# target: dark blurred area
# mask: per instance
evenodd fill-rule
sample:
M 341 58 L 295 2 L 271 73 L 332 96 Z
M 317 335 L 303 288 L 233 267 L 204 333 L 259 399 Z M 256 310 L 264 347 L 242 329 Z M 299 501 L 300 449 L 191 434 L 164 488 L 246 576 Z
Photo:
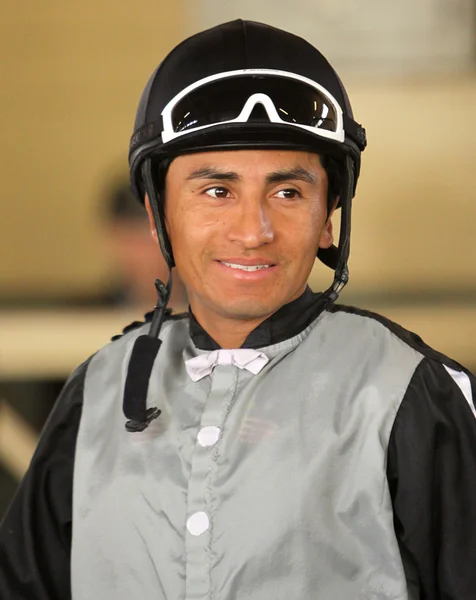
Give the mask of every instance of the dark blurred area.
M 102 216 L 101 221 L 105 251 L 111 260 L 110 282 L 105 297 L 97 299 L 108 305 L 136 307 L 145 313 L 151 310 L 156 303 L 157 295 L 154 282 L 157 278 L 167 282 L 168 271 L 158 246 L 151 234 L 150 226 L 145 208 L 130 192 L 128 180 L 124 178 L 112 187 L 107 196 L 107 201 L 101 204 Z M 186 309 L 186 298 L 185 291 L 175 271 L 173 277 L 172 294 L 170 304 L 173 309 L 181 311 Z

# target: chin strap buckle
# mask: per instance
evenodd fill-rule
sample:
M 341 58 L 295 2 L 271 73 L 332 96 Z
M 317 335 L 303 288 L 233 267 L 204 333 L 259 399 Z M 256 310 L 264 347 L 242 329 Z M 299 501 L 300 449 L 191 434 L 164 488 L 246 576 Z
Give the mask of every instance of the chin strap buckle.
M 326 293 L 327 297 L 331 302 L 335 302 L 337 300 L 340 293 L 347 283 L 349 279 L 349 271 L 346 264 L 343 268 L 336 270 L 335 277 L 333 282 L 331 286 Z
M 162 411 L 156 407 L 152 407 L 147 409 L 145 418 L 143 421 L 133 420 L 128 420 L 125 425 L 126 430 L 129 432 L 139 432 L 143 431 L 147 428 L 151 421 L 155 419 L 160 415 Z

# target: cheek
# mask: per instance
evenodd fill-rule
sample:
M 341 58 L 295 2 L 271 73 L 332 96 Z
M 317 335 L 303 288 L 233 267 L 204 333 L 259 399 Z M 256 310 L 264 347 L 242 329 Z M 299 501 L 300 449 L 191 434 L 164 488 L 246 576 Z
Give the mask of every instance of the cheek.
M 168 229 L 175 260 L 179 271 L 190 272 L 194 269 L 193 265 L 197 266 L 201 261 L 203 256 L 211 251 L 214 241 L 216 241 L 216 222 L 209 219 L 203 219 L 202 215 L 197 214 L 193 211 L 179 211 L 169 219 L 169 224 Z
M 292 226 L 292 243 L 293 253 L 298 254 L 304 262 L 309 255 L 309 261 L 313 261 L 319 246 L 319 242 L 323 226 L 323 219 L 320 211 L 310 211 L 292 224 L 288 221 L 285 225 L 288 231 Z
M 170 237 L 172 244 L 179 243 L 182 245 L 190 244 L 192 240 L 201 244 L 209 243 L 210 238 L 214 238 L 220 235 L 224 230 L 224 220 L 218 212 L 204 209 L 200 207 L 195 208 L 191 207 L 183 210 L 178 210 L 172 215 L 170 215 L 168 228 Z

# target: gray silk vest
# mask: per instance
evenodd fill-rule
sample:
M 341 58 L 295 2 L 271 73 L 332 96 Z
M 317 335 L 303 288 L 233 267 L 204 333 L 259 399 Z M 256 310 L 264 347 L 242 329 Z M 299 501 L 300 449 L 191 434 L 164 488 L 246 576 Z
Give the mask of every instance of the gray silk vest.
M 143 433 L 126 432 L 122 401 L 128 362 L 135 338 L 148 330 L 140 327 L 102 349 L 91 359 L 85 380 L 83 409 L 76 447 L 73 506 L 72 593 L 74 600 L 405 600 L 418 597 L 409 591 L 393 526 L 393 515 L 386 474 L 386 451 L 395 416 L 413 373 L 423 357 L 375 320 L 352 314 L 323 312 L 304 332 L 279 344 L 259 349 L 271 360 L 257 375 L 233 366 L 217 366 L 210 375 L 194 383 L 187 374 L 183 361 L 199 354 L 189 336 L 187 319 L 165 322 L 161 335 L 163 342 L 151 376 L 147 405 L 160 407 L 162 414 Z

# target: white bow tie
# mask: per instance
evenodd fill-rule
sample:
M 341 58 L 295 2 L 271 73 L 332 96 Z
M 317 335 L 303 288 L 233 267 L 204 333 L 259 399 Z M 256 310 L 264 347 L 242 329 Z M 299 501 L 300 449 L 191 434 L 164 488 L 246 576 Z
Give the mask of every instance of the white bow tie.
M 220 365 L 232 365 L 242 369 L 246 369 L 254 374 L 259 373 L 269 360 L 265 354 L 252 349 L 222 349 L 203 354 L 187 360 L 185 362 L 186 369 L 191 379 L 195 382 L 210 374 L 215 366 Z

